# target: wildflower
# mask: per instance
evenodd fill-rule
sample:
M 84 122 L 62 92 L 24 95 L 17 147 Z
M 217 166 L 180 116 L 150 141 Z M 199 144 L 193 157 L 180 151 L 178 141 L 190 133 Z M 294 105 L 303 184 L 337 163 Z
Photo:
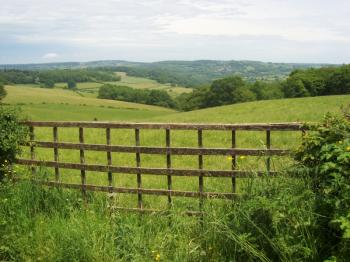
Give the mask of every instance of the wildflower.
M 228 156 L 227 158 L 228 160 L 232 160 L 234 158 L 232 156 Z
M 346 151 L 350 152 L 350 147 L 349 145 L 346 149 Z
M 242 160 L 246 158 L 245 156 L 240 156 L 239 159 Z
M 155 261 L 160 261 L 160 254 L 157 254 L 155 257 Z
M 9 161 L 5 160 L 3 161 L 6 163 Z

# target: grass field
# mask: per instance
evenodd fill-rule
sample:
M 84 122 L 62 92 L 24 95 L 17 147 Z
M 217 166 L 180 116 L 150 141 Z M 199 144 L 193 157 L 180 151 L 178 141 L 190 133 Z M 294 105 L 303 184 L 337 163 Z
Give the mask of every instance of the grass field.
M 121 77 L 121 81 L 115 83 L 120 83 L 120 85 L 130 86 L 131 87 L 139 89 L 154 89 L 165 90 L 169 92 L 171 94 L 175 96 L 180 94 L 183 93 L 188 93 L 192 91 L 192 88 L 187 88 L 178 86 L 174 87 L 173 87 L 169 84 L 162 84 L 157 82 L 157 81 L 145 78 L 128 76 L 125 72 L 117 72 L 116 74 Z
M 192 88 L 178 87 L 180 86 L 173 87 L 169 84 L 162 84 L 157 82 L 157 81 L 146 78 L 129 76 L 124 72 L 116 72 L 117 75 L 121 77 L 121 81 L 109 82 L 91 82 L 77 83 L 77 88 L 81 95 L 89 97 L 97 97 L 99 87 L 106 83 L 115 85 L 126 86 L 131 87 L 137 89 L 151 89 L 162 90 L 167 91 L 170 95 L 174 97 L 182 93 L 188 93 L 192 91 Z M 68 83 L 56 83 L 55 86 L 57 88 L 66 88 Z M 35 87 L 35 85 L 27 85 L 31 87 Z
M 83 97 L 74 91 L 58 89 L 48 89 L 28 87 L 18 86 L 6 86 L 8 94 L 4 100 L 4 103 L 20 106 L 27 117 L 33 120 L 91 120 L 121 120 L 125 121 L 130 120 L 137 120 L 141 121 L 146 118 L 171 114 L 175 111 L 161 107 L 110 100 L 105 100 L 87 97 Z
M 41 188 L 28 182 L 1 187 L 0 232 L 4 237 L 0 239 L 0 258 L 7 261 L 182 261 L 317 261 L 314 240 L 310 225 L 317 215 L 312 212 L 313 196 L 306 181 L 283 176 L 267 177 L 257 178 L 237 179 L 238 193 L 246 193 L 241 201 L 224 201 L 206 200 L 205 207 L 206 215 L 203 220 L 180 216 L 177 210 L 198 210 L 198 200 L 178 197 L 172 197 L 176 212 L 169 214 L 141 216 L 113 211 L 114 206 L 137 207 L 137 195 L 116 194 L 106 197 L 105 193 L 88 194 L 88 203 L 84 202 L 79 191 Z M 12 104 L 26 103 L 21 106 L 25 114 L 36 120 L 89 120 L 98 115 L 98 120 L 149 122 L 189 122 L 230 123 L 303 121 L 319 121 L 326 112 L 340 112 L 340 106 L 350 103 L 350 95 L 253 102 L 194 111 L 183 113 L 155 107 L 82 97 L 72 92 L 63 90 L 45 90 L 39 95 L 36 88 L 6 87 L 9 94 L 5 102 Z M 257 131 L 237 131 L 237 146 L 241 148 L 265 147 L 265 133 Z M 229 148 L 231 144 L 230 131 L 203 131 L 204 146 Z M 290 132 L 272 132 L 272 148 L 295 148 L 300 142 L 301 134 Z M 197 147 L 197 135 L 195 131 L 171 131 L 171 145 L 181 147 Z M 165 130 L 141 130 L 140 139 L 142 146 L 165 146 Z M 204 178 L 204 191 L 231 191 L 231 178 Z M 134 130 L 111 130 L 112 145 L 135 145 Z M 248 157 L 238 160 L 238 169 L 245 170 L 265 170 L 266 157 Z M 173 190 L 198 191 L 198 178 L 173 177 Z M 231 160 L 226 157 L 214 157 L 204 156 L 204 168 L 226 170 L 231 168 Z M 142 175 L 143 188 L 167 189 L 166 176 Z M 172 156 L 172 168 L 198 168 L 198 158 L 194 156 Z M 141 167 L 166 167 L 166 156 L 141 154 Z M 114 186 L 135 188 L 137 184 L 136 174 L 113 174 Z M 104 129 L 84 129 L 85 143 L 106 144 Z M 167 197 L 143 195 L 144 208 L 167 209 Z M 136 166 L 135 154 L 121 153 L 112 153 L 112 164 L 120 166 Z M 79 139 L 78 128 L 58 128 L 59 141 L 78 143 Z M 107 173 L 86 172 L 87 184 L 107 185 Z M 86 164 L 107 164 L 105 153 L 85 151 Z M 59 161 L 79 163 L 79 150 L 59 150 Z M 60 169 L 62 182 L 80 183 L 80 171 Z M 292 161 L 289 157 L 278 158 L 274 157 L 271 162 L 275 170 L 286 170 Z M 35 128 L 36 140 L 52 141 L 52 128 Z M 36 159 L 53 160 L 53 149 L 36 149 Z M 55 177 L 52 169 L 38 168 L 40 177 L 51 180 Z M 27 169 L 16 166 L 17 173 L 30 175 Z M 21 157 L 30 158 L 30 151 L 26 148 Z M 105 103 L 109 103 L 119 108 L 108 108 Z M 58 102 L 50 96 L 57 96 Z M 21 90 L 33 90 L 27 93 Z
M 254 102 L 219 107 L 189 112 L 176 112 L 160 108 L 128 103 L 120 103 L 130 108 L 115 108 L 102 107 L 101 102 L 119 105 L 117 101 L 107 101 L 81 97 L 69 91 L 38 89 L 44 93 L 50 91 L 57 93 L 72 94 L 72 104 L 50 104 L 48 98 L 44 105 L 37 94 L 34 99 L 38 99 L 38 104 L 27 104 L 22 106 L 23 110 L 34 120 L 91 120 L 95 118 L 99 120 L 110 120 L 144 122 L 194 122 L 227 123 L 313 121 L 319 121 L 326 112 L 340 112 L 340 106 L 350 102 L 350 96 L 337 96 L 291 99 Z M 237 132 L 237 147 L 244 148 L 265 148 L 265 132 L 242 132 Z M 295 148 L 301 140 L 301 134 L 294 132 L 272 132 L 272 148 Z M 231 143 L 230 132 L 218 131 L 204 131 L 204 146 L 228 148 Z M 196 131 L 172 131 L 172 146 L 185 147 L 197 147 Z M 141 146 L 165 146 L 165 137 L 164 130 L 141 130 Z M 229 170 L 232 162 L 225 156 L 205 156 L 204 161 L 204 167 L 221 170 Z M 231 186 L 229 178 L 205 178 L 205 190 L 230 192 Z M 119 145 L 134 145 L 134 130 L 112 130 L 112 144 Z M 239 161 L 239 167 L 244 170 L 264 170 L 266 158 L 262 157 L 250 157 Z M 173 181 L 174 190 L 198 190 L 198 178 L 191 178 L 175 177 Z M 172 163 L 174 168 L 197 168 L 198 164 L 197 156 L 173 156 Z M 166 167 L 166 156 L 159 156 L 142 154 L 142 167 Z M 142 184 L 146 188 L 155 188 L 166 189 L 166 177 L 146 175 Z M 85 132 L 85 142 L 102 144 L 106 143 L 104 130 L 88 129 Z M 123 166 L 135 166 L 135 155 L 126 153 L 112 153 L 113 163 Z M 136 187 L 136 175 L 114 174 L 114 186 Z M 66 142 L 78 142 L 78 129 L 59 129 L 59 140 Z M 92 164 L 100 164 L 106 162 L 105 152 L 86 152 L 86 162 Z M 92 184 L 107 185 L 107 176 L 103 173 L 88 172 L 87 181 Z M 60 150 L 60 160 L 79 163 L 79 151 L 67 150 Z M 160 202 L 154 196 L 145 196 L 145 207 L 153 208 L 155 203 L 158 208 L 166 208 L 166 196 Z M 61 173 L 63 181 L 79 183 L 80 179 L 79 171 L 65 171 Z M 37 140 L 52 141 L 52 130 L 48 128 L 37 128 Z M 292 161 L 287 157 L 277 157 L 272 159 L 273 168 L 277 170 L 282 169 Z M 121 204 L 126 206 L 135 205 L 136 201 L 135 196 L 122 195 L 119 200 Z M 53 158 L 52 150 L 38 149 L 37 157 L 44 160 Z M 174 202 L 183 207 L 191 208 L 194 200 L 184 200 L 180 198 Z M 19 88 L 8 88 L 9 92 L 6 102 L 14 101 L 12 91 Z M 52 178 L 53 174 L 51 169 L 48 175 Z M 28 97 L 24 97 L 23 101 L 29 101 Z M 29 150 L 24 155 L 29 158 Z M 89 100 L 91 104 L 83 102 Z M 131 105 L 136 109 L 130 109 Z

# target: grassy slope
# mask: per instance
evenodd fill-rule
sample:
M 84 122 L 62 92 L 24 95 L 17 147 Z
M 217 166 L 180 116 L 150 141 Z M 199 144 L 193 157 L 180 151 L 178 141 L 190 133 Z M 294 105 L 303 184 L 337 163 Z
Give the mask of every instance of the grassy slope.
M 8 94 L 4 101 L 4 103 L 21 105 L 21 107 L 28 117 L 35 120 L 92 120 L 96 118 L 99 120 L 139 120 L 141 121 L 155 116 L 159 116 L 173 113 L 173 110 L 160 107 L 112 100 L 106 100 L 84 97 L 72 91 L 57 89 L 47 89 L 18 86 L 6 86 Z
M 251 122 L 317 121 L 328 111 L 337 112 L 342 104 L 348 103 L 350 96 L 336 96 L 264 101 L 239 104 L 206 109 L 183 113 L 177 113 L 165 109 L 115 101 L 101 100 L 81 97 L 69 91 L 59 90 L 18 88 L 8 88 L 9 94 L 5 102 L 29 101 L 34 102 L 21 107 L 34 120 L 93 120 L 96 116 L 98 120 L 150 122 L 220 122 L 226 123 Z M 243 148 L 264 148 L 265 132 L 237 132 L 237 146 Z M 216 131 L 204 131 L 204 147 L 230 147 L 231 142 L 230 132 Z M 272 146 L 276 148 L 288 148 L 299 145 L 300 134 L 288 132 L 272 132 Z M 171 146 L 188 147 L 197 147 L 197 134 L 193 131 L 171 131 Z M 165 146 L 164 130 L 141 130 L 141 146 Z M 135 145 L 134 130 L 112 130 L 112 144 L 119 145 Z M 232 161 L 223 156 L 205 156 L 204 161 L 204 167 L 213 169 L 230 170 Z M 230 192 L 230 179 L 208 178 L 205 183 L 205 190 Z M 172 156 L 172 167 L 177 168 L 198 168 L 198 159 L 194 156 Z M 175 177 L 173 181 L 174 189 L 191 190 L 198 190 L 198 178 Z M 142 167 L 166 167 L 166 157 L 142 154 Z M 105 129 L 86 129 L 85 134 L 86 143 L 105 143 Z M 264 169 L 265 162 L 264 158 L 249 157 L 239 162 L 239 169 Z M 166 177 L 148 175 L 143 178 L 143 184 L 145 188 L 166 188 Z M 112 153 L 113 164 L 124 166 L 135 166 L 135 154 Z M 136 187 L 136 179 L 134 175 L 115 174 L 115 186 Z M 67 142 L 78 142 L 78 130 L 68 128 L 59 130 L 59 140 Z M 87 163 L 96 164 L 106 163 L 106 155 L 102 152 L 87 151 L 85 156 Z M 106 185 L 107 181 L 105 173 L 88 172 L 87 183 Z M 79 163 L 79 152 L 71 150 L 60 150 L 60 160 Z M 38 140 L 48 141 L 52 140 L 52 128 L 37 128 L 36 135 Z M 80 179 L 79 172 L 65 170 L 62 174 L 62 181 L 79 183 Z M 166 198 L 156 202 L 156 206 L 153 197 L 146 197 L 145 207 L 162 207 L 166 206 Z M 38 159 L 52 159 L 52 149 L 37 149 L 37 155 Z M 133 196 L 122 195 L 120 199 L 122 204 L 130 207 L 135 203 Z M 289 163 L 284 158 L 280 160 L 276 158 L 272 163 L 275 168 L 279 169 Z M 133 107 L 134 109 L 123 108 L 115 109 L 101 106 L 109 104 Z M 177 198 L 176 204 L 183 206 L 194 201 Z M 50 103 L 57 101 L 71 103 L 70 105 Z M 26 151 L 24 155 L 28 158 L 30 151 Z M 53 97 L 48 96 L 48 92 L 54 92 L 50 95 L 57 95 Z M 62 98 L 56 94 L 66 94 Z M 36 91 L 43 92 L 40 96 Z M 15 89 L 19 93 L 12 93 Z M 86 101 L 87 106 L 82 106 Z M 46 104 L 41 103 L 46 100 Z
M 213 108 L 184 113 L 160 112 L 168 115 L 160 116 L 157 111 L 154 115 L 145 115 L 146 110 L 133 110 L 142 113 L 132 115 L 133 109 L 126 112 L 118 110 L 105 111 L 103 117 L 98 116 L 98 120 L 118 120 L 144 122 L 148 121 L 157 122 L 222 122 L 226 123 L 247 122 L 273 122 L 296 121 L 318 121 L 326 111 L 338 112 L 340 105 L 350 101 L 350 95 L 346 96 L 336 96 L 254 102 Z M 91 120 L 96 114 L 98 108 L 99 112 L 109 109 L 89 106 L 79 106 L 80 112 L 72 106 L 63 106 L 68 109 L 65 116 L 52 105 L 46 104 L 38 104 L 36 110 L 28 111 L 34 119 Z M 237 132 L 237 146 L 243 148 L 264 148 L 265 132 Z M 230 147 L 231 143 L 230 132 L 218 131 L 204 131 L 204 145 L 208 147 Z M 272 132 L 272 146 L 276 148 L 288 148 L 299 145 L 300 134 L 293 132 Z M 197 135 L 195 131 L 172 131 L 171 142 L 172 146 L 188 147 L 197 147 Z M 164 130 L 141 130 L 141 146 L 165 146 Z M 112 144 L 119 145 L 134 145 L 134 130 L 112 130 Z M 209 168 L 227 170 L 231 168 L 231 161 L 224 156 L 210 157 L 205 156 L 204 167 Z M 174 168 L 198 168 L 198 159 L 194 156 L 172 156 L 172 164 Z M 196 178 L 185 178 L 175 177 L 174 182 L 174 189 L 197 190 L 198 182 Z M 142 154 L 142 166 L 149 167 L 166 167 L 166 161 L 165 156 L 154 156 Z M 103 129 L 88 129 L 85 133 L 85 139 L 87 143 L 105 143 L 105 134 Z M 239 162 L 239 166 L 243 169 L 264 169 L 264 158 L 250 157 Z M 113 153 L 113 163 L 124 166 L 135 166 L 135 154 Z M 167 184 L 164 176 L 146 176 L 143 181 L 145 188 L 164 188 Z M 206 190 L 214 191 L 219 190 L 230 191 L 230 183 L 222 183 L 222 179 L 210 178 L 206 184 Z M 60 129 L 60 141 L 73 142 L 78 142 L 78 134 L 77 129 Z M 135 176 L 115 175 L 116 186 L 136 187 Z M 93 164 L 104 163 L 106 159 L 105 152 L 86 152 L 86 162 Z M 79 151 L 61 150 L 61 161 L 79 162 Z M 105 174 L 89 172 L 88 183 L 106 184 L 107 180 Z M 52 140 L 52 129 L 38 128 L 36 132 L 38 139 L 46 141 Z M 64 181 L 75 182 L 79 183 L 79 172 L 64 171 Z M 37 156 L 43 159 L 52 159 L 52 150 L 38 149 Z M 276 160 L 272 163 L 278 169 L 288 162 Z M 159 202 L 160 206 L 165 202 Z M 126 203 L 131 201 L 120 201 Z
M 176 122 L 206 122 L 227 123 L 282 122 L 305 121 L 319 121 L 326 112 L 340 112 L 340 107 L 350 103 L 350 95 L 340 95 L 338 96 L 310 97 L 306 98 L 286 99 L 251 102 L 245 103 L 211 108 L 176 114 L 165 117 L 157 117 L 151 120 L 157 121 Z

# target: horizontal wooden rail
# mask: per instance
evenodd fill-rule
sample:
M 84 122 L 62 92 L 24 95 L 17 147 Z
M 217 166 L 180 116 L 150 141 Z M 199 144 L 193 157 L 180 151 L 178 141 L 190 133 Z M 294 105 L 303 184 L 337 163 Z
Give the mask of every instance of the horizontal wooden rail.
M 254 172 L 235 170 L 215 170 L 183 169 L 161 168 L 154 168 L 132 167 L 110 166 L 89 164 L 67 163 L 51 161 L 36 160 L 24 159 L 17 159 L 16 162 L 17 164 L 31 166 L 39 166 L 80 170 L 103 172 L 123 173 L 130 174 L 137 174 L 139 173 L 151 175 L 161 175 L 184 176 L 189 176 L 220 177 L 245 177 L 250 176 L 255 174 L 261 176 L 267 172 L 258 171 Z M 274 175 L 278 172 L 269 172 L 269 175 Z
M 129 211 L 129 212 L 146 213 L 155 213 L 168 214 L 170 213 L 169 210 L 148 209 L 142 208 L 143 209 L 137 208 L 131 208 L 119 207 L 115 207 L 116 210 Z M 201 216 L 205 213 L 204 212 L 198 211 L 183 211 L 185 212 L 181 212 L 181 214 L 189 216 Z
M 91 191 L 97 191 L 113 193 L 126 193 L 137 194 L 141 192 L 148 195 L 160 195 L 167 196 L 170 194 L 173 196 L 188 197 L 192 197 L 197 198 L 201 196 L 208 198 L 234 199 L 240 196 L 236 193 L 207 192 L 203 192 L 203 193 L 191 191 L 169 190 L 160 189 L 130 188 L 121 187 L 101 186 L 87 184 L 83 185 L 82 184 L 64 183 L 52 181 L 29 180 L 29 181 L 48 186 L 75 189 L 83 189 Z M 16 179 L 19 181 L 23 181 L 26 179 Z
M 59 121 L 24 121 L 22 123 L 28 126 L 35 127 L 67 127 L 90 128 L 104 128 L 127 129 L 137 128 L 140 129 L 161 129 L 184 130 L 244 130 L 261 131 L 265 130 L 288 131 L 293 131 L 302 130 L 303 124 L 298 122 L 282 123 L 265 123 L 243 124 L 208 124 L 202 123 L 198 124 L 180 123 L 134 123 L 112 122 L 93 122 L 81 121 L 77 122 Z
M 274 155 L 281 156 L 290 154 L 290 150 L 274 149 L 257 149 L 223 148 L 200 148 L 178 147 L 156 147 L 134 146 L 113 145 L 97 144 L 67 143 L 69 142 L 55 142 L 35 141 L 31 141 L 26 144 L 29 145 L 44 148 L 53 148 L 68 149 L 87 150 L 109 152 L 136 153 L 136 152 L 148 154 L 165 154 L 169 153 L 173 155 L 229 155 L 227 156 L 235 155 L 239 155 L 262 156 L 266 155 L 269 156 Z
M 203 215 L 204 200 L 212 198 L 225 199 L 234 199 L 240 196 L 236 191 L 236 177 L 250 177 L 266 175 L 274 175 L 279 173 L 273 170 L 272 156 L 289 156 L 292 150 L 272 148 L 272 131 L 295 131 L 304 134 L 307 130 L 302 123 L 297 122 L 287 123 L 222 124 L 192 123 L 137 123 L 115 122 L 93 122 L 81 121 L 77 122 L 63 121 L 25 121 L 21 124 L 28 126 L 30 131 L 29 141 L 22 146 L 30 147 L 30 159 L 17 159 L 15 163 L 30 167 L 34 176 L 39 167 L 55 168 L 55 181 L 32 180 L 47 186 L 81 190 L 84 198 L 87 191 L 96 191 L 120 194 L 137 194 L 137 208 L 114 207 L 113 209 L 142 212 L 165 212 L 162 210 L 144 209 L 143 195 L 167 196 L 168 211 L 173 210 L 173 197 L 199 198 L 199 210 L 202 212 L 192 211 L 185 212 L 189 215 Z M 257 148 L 237 148 L 237 131 L 257 131 L 264 132 L 266 136 L 265 145 Z M 174 147 L 172 136 L 174 130 L 184 130 L 197 131 L 197 147 Z M 238 169 L 237 156 L 253 156 L 262 157 L 265 162 L 266 171 L 255 170 L 247 171 Z M 227 131 L 231 132 L 231 140 L 227 147 L 208 147 L 206 137 L 207 131 Z M 230 179 L 230 192 L 206 192 L 205 184 L 211 182 L 203 177 L 225 177 Z M 140 146 L 144 143 L 142 135 L 145 129 L 164 131 L 164 138 L 165 146 Z M 189 191 L 173 190 L 173 176 L 190 177 L 199 179 L 196 188 Z M 198 164 L 197 169 L 179 168 L 174 168 L 172 162 L 174 155 L 193 156 L 198 156 Z M 231 170 L 213 170 L 205 166 L 207 156 L 226 156 Z M 114 138 L 118 141 L 120 137 L 113 137 L 112 129 L 124 129 L 134 133 L 135 139 L 132 145 L 113 145 Z M 105 144 L 86 143 L 84 138 L 85 130 L 91 128 L 105 129 Z M 148 181 L 147 175 L 166 176 L 167 182 L 162 189 L 152 188 L 144 188 L 143 181 Z M 59 134 L 62 128 L 75 128 L 79 130 L 79 142 L 73 142 L 59 141 Z M 62 169 L 80 170 L 81 182 L 77 184 L 62 182 L 61 177 Z M 165 167 L 161 168 L 149 166 L 145 166 L 147 158 L 143 158 L 143 154 L 154 154 L 166 156 Z M 135 154 L 135 165 L 129 166 L 118 166 L 118 158 L 114 159 L 112 152 Z M 103 163 L 87 164 L 85 158 L 85 151 L 106 152 L 106 158 Z M 137 187 L 129 188 L 119 186 L 121 176 L 113 176 L 113 173 L 128 174 L 134 174 L 137 182 Z M 60 162 L 59 153 L 64 154 L 64 150 L 80 150 L 80 162 Z M 87 177 L 96 175 L 92 172 L 87 171 L 101 172 L 106 173 L 106 185 L 94 185 L 86 183 Z M 53 141 L 39 141 L 34 134 L 37 127 L 46 130 L 52 128 L 53 134 Z M 35 159 L 37 148 L 53 149 L 52 159 L 48 160 Z M 228 183 L 228 179 L 221 182 Z

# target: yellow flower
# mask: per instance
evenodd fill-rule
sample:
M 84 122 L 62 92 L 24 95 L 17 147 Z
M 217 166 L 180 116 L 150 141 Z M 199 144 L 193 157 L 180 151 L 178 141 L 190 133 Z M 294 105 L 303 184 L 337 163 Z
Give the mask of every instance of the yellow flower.
M 232 160 L 233 159 L 232 156 L 228 156 L 227 158 L 228 160 Z
M 346 150 L 350 152 L 350 147 L 349 145 L 346 149 Z
M 160 261 L 160 254 L 157 254 L 155 257 L 156 262 L 157 261 Z
M 240 156 L 239 159 L 243 160 L 243 159 L 247 158 L 244 156 Z

